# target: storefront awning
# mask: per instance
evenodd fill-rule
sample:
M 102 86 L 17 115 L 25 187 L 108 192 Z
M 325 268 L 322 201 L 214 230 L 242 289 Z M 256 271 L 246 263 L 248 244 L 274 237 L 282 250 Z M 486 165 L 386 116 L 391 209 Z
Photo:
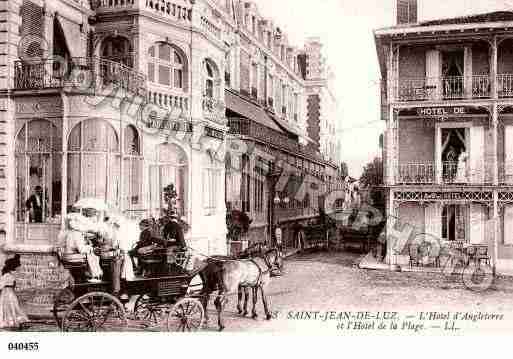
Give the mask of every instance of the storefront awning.
M 227 109 L 243 117 L 265 126 L 274 130 L 281 133 L 285 133 L 285 132 L 267 113 L 263 108 L 245 99 L 229 90 L 225 90 L 225 101 Z
M 294 126 L 286 121 L 282 119 L 277 116 L 271 116 L 272 118 L 277 124 L 279 126 L 287 132 L 299 137 L 303 137 L 299 129 Z

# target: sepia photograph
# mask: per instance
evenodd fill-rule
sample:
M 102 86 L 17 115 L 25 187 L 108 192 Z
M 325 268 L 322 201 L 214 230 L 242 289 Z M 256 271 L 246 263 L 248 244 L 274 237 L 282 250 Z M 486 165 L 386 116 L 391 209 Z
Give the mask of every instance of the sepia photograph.
M 477 0 L 0 0 L 0 353 L 40 352 L 49 338 L 83 342 L 69 333 L 90 332 L 82 339 L 101 340 L 94 332 L 109 332 L 119 346 L 147 332 L 149 340 L 184 332 L 193 337 L 267 334 L 329 336 L 405 336 L 509 335 L 513 329 L 513 1 Z

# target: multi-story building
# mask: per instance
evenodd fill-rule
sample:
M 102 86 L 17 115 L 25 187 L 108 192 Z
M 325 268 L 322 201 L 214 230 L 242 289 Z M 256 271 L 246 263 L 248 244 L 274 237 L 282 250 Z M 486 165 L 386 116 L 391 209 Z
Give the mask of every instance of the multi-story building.
M 513 192 L 512 172 L 513 136 L 513 97 L 512 38 L 513 12 L 498 12 L 457 18 L 417 22 L 416 0 L 398 1 L 398 24 L 394 27 L 379 29 L 374 33 L 382 76 L 382 115 L 387 124 L 384 144 L 385 181 L 387 200 L 388 228 L 392 234 L 393 217 L 413 226 L 414 234 L 426 233 L 441 240 L 442 246 L 461 248 L 474 247 L 483 258 L 489 258 L 496 272 L 513 273 L 512 230 Z M 408 265 L 408 255 L 398 254 L 390 248 L 397 244 L 389 242 L 387 259 L 391 264 Z
M 48 278 L 55 280 L 60 272 L 52 253 L 66 214 L 78 199 L 86 197 L 100 198 L 134 218 L 154 216 L 158 218 L 164 205 L 163 188 L 173 183 L 178 193 L 178 209 L 191 226 L 187 236 L 189 243 L 203 253 L 227 254 L 224 187 L 224 149 L 226 126 L 224 98 L 226 63 L 225 56 L 231 46 L 230 35 L 224 32 L 216 5 L 208 1 L 120 0 L 83 1 L 79 0 L 0 0 L 2 27 L 0 38 L 0 130 L 2 138 L 0 148 L 0 224 L 5 235 L 4 251 L 21 253 L 26 275 L 20 286 L 40 287 Z M 26 202 L 38 185 L 43 191 L 42 215 L 38 218 L 27 211 Z M 52 298 L 34 298 L 33 301 L 44 302 Z
M 337 135 L 338 125 L 340 120 L 338 110 L 338 105 L 334 89 L 334 82 L 335 76 L 331 68 L 326 65 L 326 60 L 322 53 L 322 44 L 319 38 L 311 38 L 307 40 L 304 48 L 298 56 L 301 70 L 301 75 L 305 81 L 307 108 L 307 131 L 308 137 L 312 140 L 309 145 L 315 150 L 320 152 L 325 160 L 339 165 L 341 160 L 340 155 L 341 145 Z
M 229 0 L 98 0 L 0 0 L 0 20 L 3 24 L 0 39 L 0 244 L 5 253 L 22 253 L 24 278 L 19 287 L 41 287 L 42 283 L 57 282 L 63 273 L 53 253 L 65 216 L 77 200 L 87 197 L 100 198 L 132 218 L 159 217 L 165 204 L 163 189 L 172 183 L 178 192 L 178 210 L 191 226 L 186 238 L 191 246 L 206 254 L 227 254 L 226 208 L 238 207 L 251 215 L 255 227 L 267 229 L 274 220 L 274 199 L 283 199 L 277 209 L 285 219 L 310 218 L 318 211 L 318 199 L 324 191 L 317 183 L 336 180 L 325 173 L 335 167 L 309 148 L 307 94 L 297 51 L 287 43 L 286 35 L 270 21 L 260 17 L 254 4 Z M 25 203 L 39 186 L 43 190 L 41 215 L 31 214 Z M 278 166 L 286 171 L 286 184 L 270 184 L 268 173 L 257 168 L 265 162 L 272 173 Z M 316 183 L 300 201 L 291 196 L 296 184 L 306 179 Z M 33 302 L 43 303 L 51 301 L 50 297 L 38 296 Z M 243 143 L 244 150 L 236 151 L 237 143 Z M 239 163 L 241 171 L 232 171 Z
M 236 208 L 247 212 L 253 221 L 248 241 L 260 241 L 270 235 L 273 224 L 278 221 L 285 227 L 318 216 L 319 202 L 326 190 L 323 185 L 316 187 L 312 182 L 333 182 L 332 188 L 338 180 L 337 165 L 335 159 L 335 130 L 330 105 L 334 102 L 328 91 L 328 77 L 320 54 L 321 45 L 319 40 L 310 40 L 305 50 L 298 50 L 288 42 L 287 35 L 271 20 L 262 16 L 254 2 L 228 1 L 220 3 L 226 23 L 233 35 L 231 49 L 226 55 L 226 108 L 231 142 L 243 141 L 243 148 L 252 148 L 250 156 L 245 150 L 242 154 L 231 153 L 227 166 L 227 208 Z M 281 179 L 272 179 L 259 169 L 265 166 L 276 174 L 281 166 Z M 285 238 L 290 239 L 289 231 L 283 227 Z M 309 188 L 305 191 L 300 190 L 301 186 Z

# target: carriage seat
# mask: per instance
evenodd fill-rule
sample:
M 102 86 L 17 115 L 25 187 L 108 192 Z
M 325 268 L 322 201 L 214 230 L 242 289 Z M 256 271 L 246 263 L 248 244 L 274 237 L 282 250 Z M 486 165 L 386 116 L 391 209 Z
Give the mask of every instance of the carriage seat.
M 66 269 L 81 267 L 86 267 L 87 265 L 87 260 L 85 255 L 84 254 L 76 253 L 65 253 L 64 248 L 60 247 L 56 249 L 56 250 L 58 258 Z

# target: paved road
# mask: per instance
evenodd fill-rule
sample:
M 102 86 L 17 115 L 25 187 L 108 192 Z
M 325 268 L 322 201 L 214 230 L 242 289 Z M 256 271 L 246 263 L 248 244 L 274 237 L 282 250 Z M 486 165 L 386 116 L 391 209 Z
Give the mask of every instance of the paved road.
M 337 330 L 338 319 L 324 321 L 326 312 L 363 311 L 369 312 L 398 311 L 401 319 L 418 316 L 419 311 L 438 311 L 443 313 L 460 311 L 505 314 L 505 320 L 475 322 L 471 321 L 457 324 L 466 329 L 502 327 L 513 330 L 513 279 L 499 278 L 491 289 L 483 293 L 478 293 L 467 290 L 458 277 L 447 277 L 442 274 L 412 273 L 396 273 L 385 271 L 361 270 L 354 265 L 360 259 L 360 254 L 344 253 L 308 253 L 295 256 L 286 262 L 286 274 L 272 282 L 269 292 L 272 303 L 272 308 L 277 318 L 271 321 L 264 320 L 261 300 L 258 305 L 260 317 L 256 320 L 240 317 L 235 310 L 235 297 L 231 298 L 225 315 L 227 331 L 314 331 L 322 330 L 333 332 Z M 216 331 L 215 313 L 212 303 L 209 311 L 211 319 L 205 330 Z M 35 324 L 28 330 L 56 330 L 53 325 Z M 445 323 L 432 322 L 434 327 Z

